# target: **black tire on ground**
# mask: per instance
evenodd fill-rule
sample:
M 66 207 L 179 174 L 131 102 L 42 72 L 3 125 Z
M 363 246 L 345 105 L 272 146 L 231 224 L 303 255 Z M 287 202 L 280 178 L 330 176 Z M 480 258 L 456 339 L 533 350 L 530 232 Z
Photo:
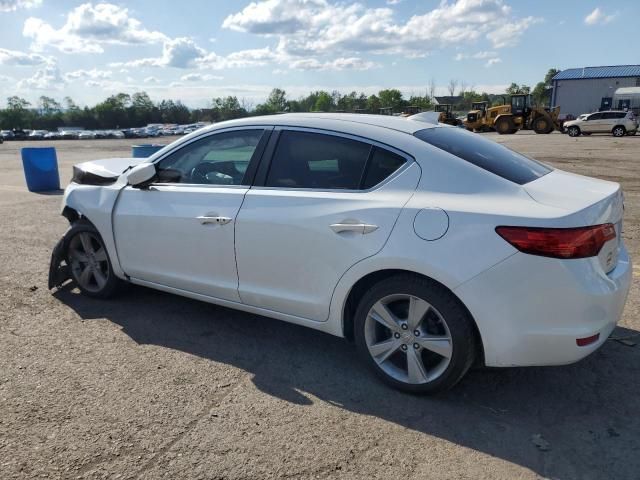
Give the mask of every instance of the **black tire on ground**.
M 503 134 L 511 134 L 515 132 L 515 126 L 512 118 L 508 117 L 502 117 L 497 120 L 495 124 L 495 128 L 498 133 L 502 135 Z
M 359 353 L 369 367 L 386 383 L 395 388 L 406 392 L 415 393 L 431 394 L 447 390 L 459 382 L 473 364 L 476 357 L 477 340 L 473 321 L 468 312 L 456 297 L 441 285 L 429 279 L 411 274 L 400 274 L 384 280 L 376 284 L 361 298 L 356 311 L 354 325 L 355 342 Z M 440 375 L 424 383 L 411 383 L 394 378 L 383 370 L 369 352 L 365 331 L 367 318 L 373 305 L 383 298 L 397 294 L 408 295 L 424 300 L 440 313 L 450 333 L 452 349 L 450 361 Z M 432 355 L 426 349 L 421 355 Z M 402 359 L 402 352 L 397 352 Z
M 626 135 L 626 130 L 624 126 L 615 126 L 612 130 L 612 135 L 615 137 L 622 137 Z
M 580 136 L 581 133 L 580 128 L 574 125 L 567 128 L 567 132 L 570 137 L 576 137 Z
M 534 120 L 533 125 L 533 129 L 536 134 L 546 134 L 551 132 L 553 128 L 551 122 L 545 116 L 540 116 Z
M 104 299 L 112 297 L 116 293 L 121 281 L 114 273 L 108 253 L 98 230 L 87 220 L 81 219 L 73 224 L 65 236 L 64 245 L 64 251 L 65 259 L 70 269 L 71 277 L 76 285 L 85 296 Z

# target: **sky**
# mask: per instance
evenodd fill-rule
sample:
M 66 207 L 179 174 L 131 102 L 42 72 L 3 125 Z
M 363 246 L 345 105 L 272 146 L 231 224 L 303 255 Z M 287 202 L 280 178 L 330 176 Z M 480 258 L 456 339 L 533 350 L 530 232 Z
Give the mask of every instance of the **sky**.
M 272 87 L 284 88 L 289 98 L 297 98 L 314 90 L 374 93 L 383 88 L 398 88 L 406 95 L 425 95 L 429 84 L 435 82 L 437 94 L 444 94 L 451 79 L 487 93 L 501 93 L 512 82 L 534 85 L 543 78 L 548 69 L 640 63 L 635 25 L 640 17 L 640 1 L 636 0 L 387 0 L 272 0 L 255 1 L 189 0 L 133 0 L 125 2 L 103 3 L 62 0 L 0 0 L 0 105 L 4 106 L 7 96 L 18 95 L 36 104 L 43 94 L 60 100 L 69 95 L 79 105 L 92 105 L 115 93 L 145 91 L 155 100 L 168 99 L 179 100 L 191 107 L 207 107 L 214 97 L 234 95 L 250 106 L 264 101 Z

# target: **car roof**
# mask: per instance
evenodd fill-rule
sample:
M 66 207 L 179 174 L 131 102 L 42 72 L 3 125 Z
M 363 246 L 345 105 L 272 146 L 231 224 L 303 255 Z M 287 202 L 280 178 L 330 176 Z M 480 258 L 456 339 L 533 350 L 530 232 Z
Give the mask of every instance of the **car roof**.
M 339 113 L 285 113 L 274 115 L 249 117 L 228 122 L 220 122 L 204 128 L 211 129 L 217 129 L 224 125 L 235 126 L 263 124 L 272 125 L 280 125 L 304 127 L 317 125 L 317 120 L 322 120 L 329 127 L 339 130 L 344 126 L 343 122 L 374 126 L 411 134 L 424 129 L 437 127 L 438 125 L 408 117 L 384 115 Z

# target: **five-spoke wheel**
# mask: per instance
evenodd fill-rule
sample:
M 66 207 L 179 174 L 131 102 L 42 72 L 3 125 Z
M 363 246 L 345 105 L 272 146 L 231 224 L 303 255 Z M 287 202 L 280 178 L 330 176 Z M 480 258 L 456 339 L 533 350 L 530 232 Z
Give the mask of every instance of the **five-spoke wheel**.
M 67 262 L 70 267 L 71 275 L 79 289 L 85 294 L 91 296 L 105 298 L 113 294 L 118 284 L 118 279 L 113 273 L 111 265 L 106 248 L 100 235 L 93 225 L 85 221 L 79 221 L 73 225 L 65 237 L 66 256 Z
M 355 318 L 355 337 L 358 348 L 369 364 L 384 380 L 396 387 L 411 392 L 434 392 L 444 390 L 454 385 L 470 367 L 475 357 L 476 339 L 472 321 L 464 308 L 451 292 L 435 282 L 423 277 L 408 275 L 398 275 L 376 284 L 361 299 Z

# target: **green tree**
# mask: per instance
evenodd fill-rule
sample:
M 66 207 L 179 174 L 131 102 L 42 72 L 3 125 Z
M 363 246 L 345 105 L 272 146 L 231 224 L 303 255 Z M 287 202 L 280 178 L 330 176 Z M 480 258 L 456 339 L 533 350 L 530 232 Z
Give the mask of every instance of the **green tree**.
M 328 112 L 332 110 L 333 104 L 333 98 L 328 92 L 324 91 L 317 92 L 317 97 L 313 108 L 315 111 Z
M 379 91 L 378 95 L 380 102 L 381 106 L 386 108 L 391 107 L 395 111 L 399 111 L 404 105 L 402 94 L 399 90 L 395 89 L 387 89 Z
M 530 87 L 524 84 L 520 85 L 516 83 L 511 83 L 511 85 L 506 89 L 506 93 L 509 95 L 520 94 L 529 94 L 530 92 Z
M 2 122 L 4 128 L 30 128 L 32 121 L 32 117 L 31 112 L 27 109 L 32 105 L 26 100 L 17 96 L 12 96 L 7 99 L 7 108 L 4 112 Z

